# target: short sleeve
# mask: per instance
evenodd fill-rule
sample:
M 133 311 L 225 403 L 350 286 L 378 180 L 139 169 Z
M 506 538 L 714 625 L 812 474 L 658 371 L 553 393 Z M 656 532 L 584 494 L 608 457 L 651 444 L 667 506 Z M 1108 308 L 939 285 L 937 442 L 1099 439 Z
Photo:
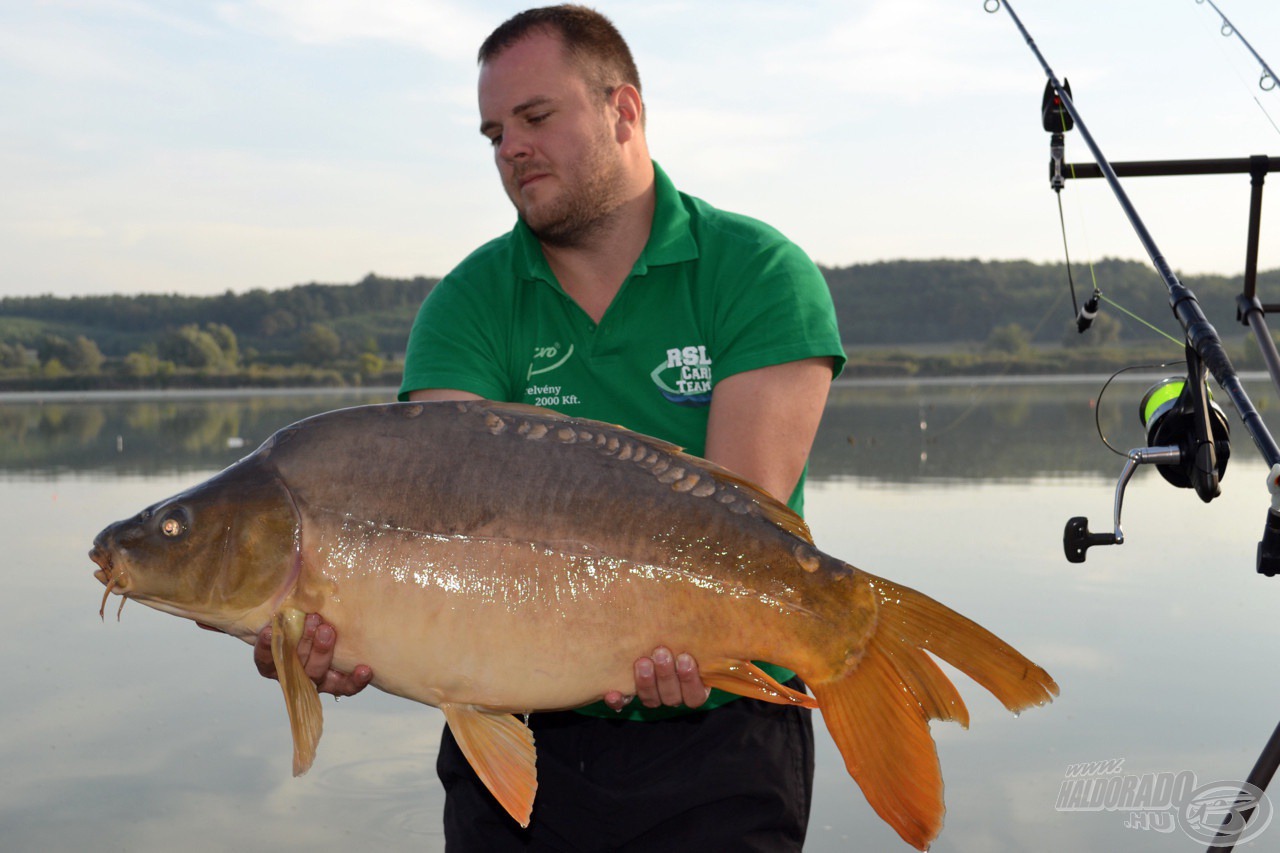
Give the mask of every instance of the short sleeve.
M 819 269 L 799 247 L 778 235 L 777 239 L 756 245 L 753 250 L 725 259 L 724 268 L 717 275 L 714 340 L 715 382 L 737 373 L 808 358 L 827 356 L 833 358 L 833 377 L 841 372 L 845 358 L 829 288 Z
M 510 329 L 504 334 L 504 321 L 510 322 L 509 296 L 505 300 L 482 283 L 451 274 L 441 281 L 424 300 L 411 330 L 406 348 L 405 365 L 399 399 L 405 400 L 411 391 L 427 388 L 447 388 L 465 391 L 496 400 L 510 399 L 509 372 L 503 365 L 503 356 L 510 348 Z

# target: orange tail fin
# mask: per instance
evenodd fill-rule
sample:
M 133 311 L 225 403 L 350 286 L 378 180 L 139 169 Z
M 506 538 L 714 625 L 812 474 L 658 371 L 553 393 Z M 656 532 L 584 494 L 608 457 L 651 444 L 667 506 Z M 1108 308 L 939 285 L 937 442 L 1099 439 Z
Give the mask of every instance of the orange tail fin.
M 876 628 L 857 666 L 842 677 L 823 683 L 809 682 L 830 733 L 871 806 L 905 841 L 923 851 L 940 831 L 944 812 L 942 777 L 928 723 L 931 719 L 954 720 L 967 727 L 969 714 L 953 684 L 923 650 L 931 652 L 976 679 L 1013 712 L 1050 701 L 1059 691 L 1050 675 L 991 633 L 921 593 L 869 576 L 879 599 Z

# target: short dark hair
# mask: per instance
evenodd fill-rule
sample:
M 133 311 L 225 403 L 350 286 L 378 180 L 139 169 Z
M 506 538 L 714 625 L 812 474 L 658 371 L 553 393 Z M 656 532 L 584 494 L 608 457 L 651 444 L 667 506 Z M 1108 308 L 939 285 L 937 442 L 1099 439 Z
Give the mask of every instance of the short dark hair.
M 581 71 L 591 87 L 610 90 L 620 84 L 629 84 L 641 91 L 639 74 L 629 48 L 622 36 L 609 19 L 595 10 L 574 3 L 527 10 L 517 14 L 496 28 L 483 43 L 477 55 L 480 65 L 495 58 L 505 50 L 534 32 L 543 32 L 560 38 L 570 59 Z

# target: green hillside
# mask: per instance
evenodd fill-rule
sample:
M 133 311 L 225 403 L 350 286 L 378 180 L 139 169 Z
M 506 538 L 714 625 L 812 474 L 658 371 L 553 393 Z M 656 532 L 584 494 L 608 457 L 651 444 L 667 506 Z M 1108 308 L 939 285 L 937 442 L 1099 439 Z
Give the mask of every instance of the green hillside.
M 165 294 L 70 297 L 38 296 L 0 298 L 0 385 L 9 388 L 122 387 L 190 385 L 350 384 L 354 382 L 395 382 L 407 334 L 419 305 L 438 279 L 386 279 L 371 274 L 355 284 L 305 284 L 275 291 L 259 290 L 205 297 Z M 1168 352 L 1171 345 L 1148 327 L 1110 304 L 1087 335 L 1076 335 L 1065 265 L 967 260 L 889 261 L 825 270 L 854 375 L 1100 369 L 1145 350 Z M 1077 298 L 1086 298 L 1095 281 L 1107 299 L 1177 338 L 1181 336 L 1169 309 L 1164 285 L 1148 265 L 1105 259 L 1093 268 L 1075 267 Z M 1233 321 L 1240 277 L 1188 276 L 1183 281 L 1194 290 L 1219 332 L 1247 359 L 1242 327 Z M 1259 293 L 1280 293 L 1280 270 L 1261 275 Z

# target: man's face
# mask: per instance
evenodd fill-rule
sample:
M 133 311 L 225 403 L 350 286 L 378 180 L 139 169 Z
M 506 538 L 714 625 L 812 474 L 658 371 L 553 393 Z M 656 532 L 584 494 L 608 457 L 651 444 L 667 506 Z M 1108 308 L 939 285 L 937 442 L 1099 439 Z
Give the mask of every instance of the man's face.
M 592 89 L 579 70 L 569 62 L 558 38 L 536 32 L 513 45 L 481 67 L 479 82 L 480 130 L 494 145 L 495 160 L 506 191 L 523 220 L 542 241 L 552 245 L 575 246 L 606 222 L 623 200 L 623 164 L 605 91 Z

